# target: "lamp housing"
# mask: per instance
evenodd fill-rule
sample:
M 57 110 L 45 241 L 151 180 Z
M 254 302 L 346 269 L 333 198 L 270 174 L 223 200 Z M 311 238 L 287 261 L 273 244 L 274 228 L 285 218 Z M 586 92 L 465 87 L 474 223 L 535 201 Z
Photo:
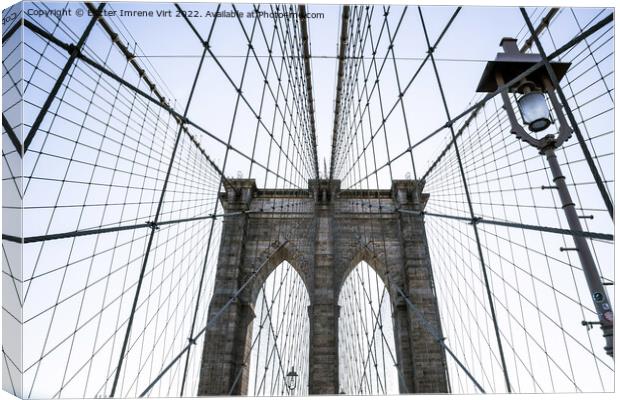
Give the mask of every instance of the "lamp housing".
M 565 119 L 561 106 L 555 94 L 555 83 L 559 82 L 566 74 L 571 64 L 562 62 L 552 62 L 544 63 L 541 54 L 527 54 L 520 51 L 515 38 L 503 38 L 500 43 L 505 52 L 497 53 L 495 60 L 489 61 L 486 65 L 477 88 L 477 92 L 495 92 L 501 88 L 500 93 L 511 127 L 511 131 L 518 139 L 522 140 L 539 149 L 546 147 L 551 140 L 557 147 L 570 138 L 572 130 Z M 548 128 L 552 122 L 551 112 L 547 104 L 546 93 L 554 109 L 559 125 L 559 131 L 557 137 L 547 135 L 545 138 L 538 139 L 529 134 L 518 121 L 508 94 L 510 92 L 521 95 L 517 101 L 518 106 L 523 122 L 531 132 L 539 132 Z M 551 78 L 551 73 L 556 76 Z
M 285 383 L 288 389 L 292 391 L 296 388 L 298 375 L 295 371 L 293 366 L 285 377 Z

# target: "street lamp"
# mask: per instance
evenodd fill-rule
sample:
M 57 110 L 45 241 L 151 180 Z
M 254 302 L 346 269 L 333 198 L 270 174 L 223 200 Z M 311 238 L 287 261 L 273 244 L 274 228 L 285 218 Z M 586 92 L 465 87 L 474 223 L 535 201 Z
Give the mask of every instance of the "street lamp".
M 285 383 L 289 391 L 291 391 L 295 390 L 297 383 L 298 374 L 295 372 L 294 367 L 291 367 L 291 369 L 287 374 L 285 378 Z
M 606 343 L 605 349 L 608 355 L 613 356 L 613 311 L 588 244 L 584 236 L 582 227 L 555 152 L 563 143 L 571 137 L 572 130 L 568 124 L 555 93 L 555 88 L 545 66 L 541 66 L 520 79 L 515 85 L 505 88 L 500 92 L 511 127 L 511 131 L 517 138 L 526 142 L 539 150 L 540 154 L 546 156 L 555 183 L 554 187 L 558 192 L 569 227 L 574 232 L 573 239 L 598 317 L 598 322 L 601 326 Z M 539 54 L 526 54 L 519 51 L 516 39 L 504 37 L 500 43 L 504 50 L 503 54 L 499 52 L 494 60 L 487 63 L 477 89 L 478 92 L 492 92 L 518 77 L 543 59 Z M 557 135 L 549 134 L 538 138 L 536 134 L 545 130 L 552 125 L 551 111 L 548 106 L 547 97 L 551 104 L 559 126 Z M 551 62 L 551 67 L 559 82 L 565 75 L 571 63 Z M 519 96 L 517 104 L 523 122 L 534 135 L 529 134 L 518 121 L 509 96 L 509 92 Z

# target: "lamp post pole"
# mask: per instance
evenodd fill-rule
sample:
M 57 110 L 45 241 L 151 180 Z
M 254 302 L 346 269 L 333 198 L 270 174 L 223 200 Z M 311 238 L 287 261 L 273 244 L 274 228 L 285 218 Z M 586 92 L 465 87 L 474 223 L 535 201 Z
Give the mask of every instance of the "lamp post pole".
M 603 333 L 606 343 L 605 350 L 607 354 L 613 357 L 613 312 L 590 248 L 584 236 L 572 235 L 576 250 L 578 254 L 587 283 Z M 553 136 L 547 136 L 547 145 L 540 150 L 546 157 L 553 177 L 553 181 L 558 192 L 567 222 L 571 231 L 578 232 L 583 232 L 582 226 L 578 215 L 555 152 L 555 141 Z
M 614 357 L 613 340 L 614 332 L 612 307 L 588 244 L 583 234 L 582 226 L 555 152 L 566 141 L 570 138 L 572 131 L 566 120 L 561 106 L 555 94 L 555 87 L 568 70 L 570 63 L 558 62 L 547 62 L 547 68 L 538 68 L 524 76 L 525 71 L 542 60 L 541 54 L 525 54 L 518 50 L 516 38 L 504 38 L 500 43 L 504 50 L 503 54 L 499 52 L 494 60 L 488 62 L 483 72 L 477 92 L 492 92 L 501 87 L 501 97 L 511 125 L 511 132 L 519 139 L 524 141 L 539 150 L 540 154 L 546 157 L 553 176 L 554 187 L 558 192 L 566 219 L 570 229 L 577 252 L 598 319 L 596 322 L 583 321 L 582 324 L 587 325 L 599 324 L 603 332 L 606 354 Z M 546 93 L 554 109 L 559 127 L 558 135 L 548 135 L 539 139 L 529 134 L 518 121 L 508 95 L 509 91 L 523 94 L 517 102 L 523 121 L 531 132 L 541 132 L 551 125 L 550 110 L 539 94 Z M 520 81 L 520 83 L 509 88 L 505 87 L 505 81 Z M 553 79 L 549 76 L 550 71 L 555 75 Z

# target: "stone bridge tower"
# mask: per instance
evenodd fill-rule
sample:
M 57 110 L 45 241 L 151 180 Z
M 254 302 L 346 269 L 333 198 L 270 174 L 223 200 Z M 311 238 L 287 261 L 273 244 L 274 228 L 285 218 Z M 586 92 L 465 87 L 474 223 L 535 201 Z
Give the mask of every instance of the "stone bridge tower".
M 392 301 L 394 334 L 398 364 L 405 382 L 400 381 L 400 393 L 446 393 L 448 389 L 445 355 L 441 347 L 427 331 L 396 289 L 401 288 L 428 322 L 441 334 L 441 329 L 422 214 L 399 212 L 395 210 L 422 211 L 428 198 L 417 180 L 395 180 L 390 190 L 341 190 L 339 181 L 318 180 L 310 181 L 308 191 L 297 191 L 257 189 L 254 179 L 237 179 L 229 181 L 220 197 L 226 213 L 237 214 L 224 218 L 214 292 L 209 309 L 209 319 L 218 318 L 207 330 L 201 368 L 198 395 L 226 395 L 235 382 L 233 394 L 248 394 L 249 366 L 242 364 L 250 349 L 255 299 L 266 278 L 283 261 L 288 261 L 300 275 L 308 290 L 311 305 L 308 309 L 310 325 L 309 394 L 337 394 L 339 390 L 338 345 L 339 291 L 350 271 L 361 261 L 366 261 L 386 283 Z M 259 211 L 273 204 L 274 200 L 286 202 L 312 200 L 306 212 L 292 212 L 275 219 L 272 214 Z M 260 264 L 260 272 L 221 315 L 217 315 Z M 273 242 L 273 234 L 284 221 L 298 231 L 288 231 L 288 237 Z M 374 231 L 373 238 L 362 237 L 359 232 Z M 363 210 L 353 205 L 360 202 L 372 206 Z M 308 238 L 308 232 L 314 232 L 313 238 Z

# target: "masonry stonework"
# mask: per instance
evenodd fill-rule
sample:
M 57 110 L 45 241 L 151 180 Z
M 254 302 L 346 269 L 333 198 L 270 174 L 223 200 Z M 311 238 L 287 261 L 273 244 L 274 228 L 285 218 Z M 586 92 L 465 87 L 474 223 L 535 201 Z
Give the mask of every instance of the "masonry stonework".
M 220 199 L 227 215 L 223 221 L 222 232 L 214 293 L 209 308 L 209 321 L 214 321 L 207 328 L 203 354 L 198 395 L 247 395 L 249 378 L 249 361 L 255 300 L 262 285 L 272 271 L 283 261 L 289 262 L 299 274 L 307 287 L 311 304 L 308 311 L 310 322 L 309 394 L 339 394 L 338 369 L 338 300 L 340 289 L 352 269 L 363 260 L 373 267 L 386 284 L 392 302 L 394 334 L 399 372 L 400 393 L 448 393 L 447 371 L 444 351 L 423 326 L 418 316 L 397 291 L 402 290 L 435 331 L 441 334 L 441 329 L 422 211 L 428 199 L 420 182 L 411 180 L 394 180 L 390 190 L 340 190 L 340 181 L 314 180 L 309 182 L 309 191 L 299 191 L 258 189 L 252 179 L 228 180 Z M 278 207 L 273 205 L 296 203 L 306 207 Z

